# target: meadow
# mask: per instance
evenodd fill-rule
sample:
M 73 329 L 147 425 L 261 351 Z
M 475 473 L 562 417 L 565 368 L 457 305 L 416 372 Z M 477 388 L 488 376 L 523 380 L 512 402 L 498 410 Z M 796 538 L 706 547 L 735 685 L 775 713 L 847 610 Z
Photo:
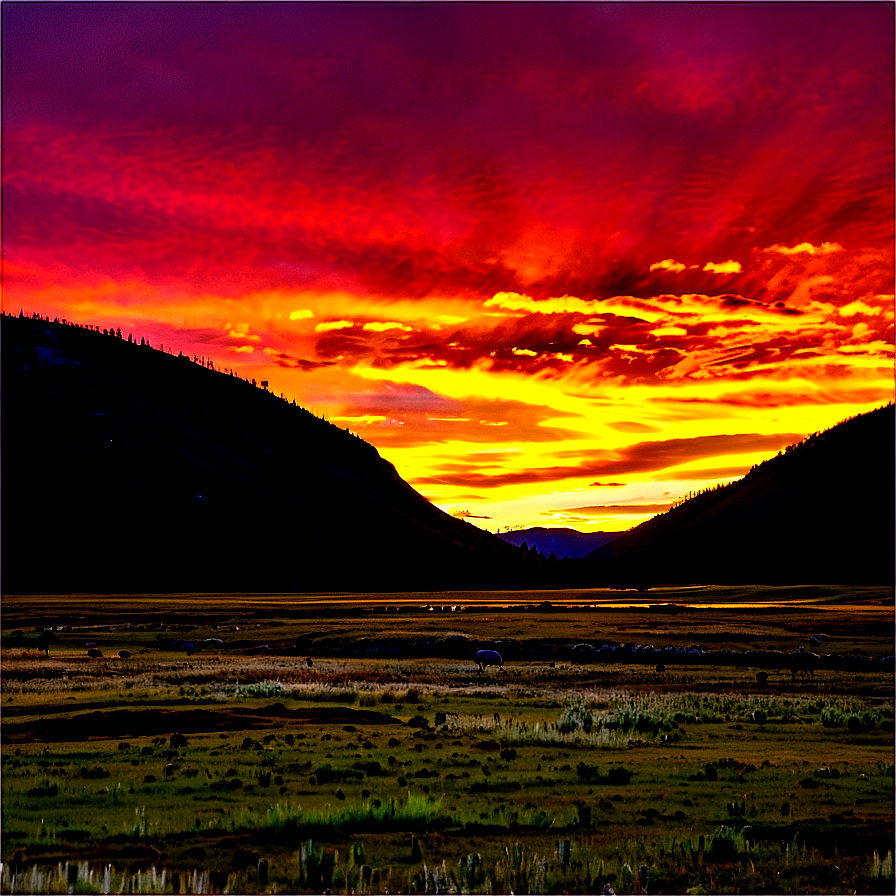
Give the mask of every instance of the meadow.
M 4 596 L 2 624 L 2 892 L 305 893 L 892 893 L 894 884 L 894 628 L 892 588 L 819 588 L 688 588 L 638 594 L 603 591 L 346 595 L 140 595 Z M 478 672 L 475 651 L 497 647 L 505 668 Z M 48 655 L 38 651 L 38 636 L 53 629 Z M 801 647 L 818 657 L 808 668 L 795 659 Z

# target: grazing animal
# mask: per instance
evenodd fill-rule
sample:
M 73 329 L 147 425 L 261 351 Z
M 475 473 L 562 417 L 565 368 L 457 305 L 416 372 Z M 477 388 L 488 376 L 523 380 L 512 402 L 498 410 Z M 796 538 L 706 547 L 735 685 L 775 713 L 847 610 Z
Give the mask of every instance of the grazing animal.
M 124 649 L 120 650 L 118 654 L 120 658 L 126 659 L 131 657 L 132 655 L 130 651 Z
M 308 668 L 312 668 L 313 666 L 313 662 L 311 657 L 306 657 L 305 663 Z
M 768 681 L 768 671 L 762 670 L 756 673 L 756 679 L 757 683 L 761 686 L 767 685 Z
M 665 673 L 666 669 L 665 665 L 662 663 L 657 663 L 655 667 L 656 673 L 660 674 Z
M 806 651 L 803 647 L 799 647 L 797 653 L 792 655 L 790 668 L 794 678 L 801 672 L 804 676 L 810 673 L 814 675 L 814 671 L 820 659 L 819 655 L 810 651 Z
M 102 658 L 103 656 L 102 651 L 96 648 L 89 648 L 87 651 L 88 656 L 92 658 Z
M 44 652 L 46 657 L 48 657 L 50 645 L 59 643 L 58 638 L 50 632 L 44 631 L 37 637 L 37 648 L 39 652 Z
M 493 650 L 485 649 L 477 652 L 476 659 L 479 669 L 479 673 L 483 674 L 487 666 L 493 665 L 498 666 L 503 670 L 504 662 L 500 654 Z

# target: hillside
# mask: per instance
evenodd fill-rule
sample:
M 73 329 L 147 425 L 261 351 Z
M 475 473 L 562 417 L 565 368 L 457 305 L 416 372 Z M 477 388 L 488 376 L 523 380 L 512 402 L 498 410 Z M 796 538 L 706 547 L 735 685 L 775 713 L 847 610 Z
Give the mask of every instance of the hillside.
M 568 528 L 531 527 L 502 533 L 498 533 L 498 537 L 507 542 L 516 546 L 526 544 L 528 548 L 534 547 L 538 552 L 547 556 L 553 553 L 558 559 L 567 558 L 581 558 L 617 537 L 621 533 L 615 532 L 598 532 L 584 533 Z
M 2 324 L 3 491 L 2 584 L 5 593 L 101 591 L 125 592 L 442 589 L 464 587 L 512 587 L 520 574 L 542 563 L 490 534 L 438 510 L 400 478 L 396 471 L 369 443 L 242 379 L 114 334 L 62 323 L 3 315 Z
M 818 433 L 752 469 L 743 479 L 698 495 L 636 527 L 588 555 L 595 565 L 595 577 L 637 578 L 642 584 L 686 581 L 777 584 L 823 582 L 881 584 L 894 582 L 894 406 L 890 405 L 845 421 L 825 432 Z

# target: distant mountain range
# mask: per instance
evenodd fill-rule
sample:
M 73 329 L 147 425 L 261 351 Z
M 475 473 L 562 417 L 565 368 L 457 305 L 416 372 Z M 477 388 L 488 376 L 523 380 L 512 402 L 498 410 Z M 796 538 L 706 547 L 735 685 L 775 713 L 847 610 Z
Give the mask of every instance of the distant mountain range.
M 368 442 L 243 379 L 118 335 L 63 323 L 6 315 L 2 317 L 3 488 L 2 493 L 2 583 L 5 593 L 104 591 L 287 591 L 397 590 L 517 587 L 548 563 L 440 510 L 411 488 Z
M 599 580 L 612 570 L 611 578 L 650 585 L 662 582 L 776 583 L 834 582 L 844 584 L 881 584 L 894 582 L 894 520 L 894 466 L 896 459 L 893 404 L 845 421 L 827 431 L 816 434 L 759 465 L 740 480 L 708 490 L 626 532 L 587 556 L 605 571 L 594 572 Z
M 582 558 L 622 534 L 618 532 L 595 532 L 585 533 L 569 528 L 532 527 L 506 532 L 497 533 L 499 538 L 517 546 L 525 546 L 530 549 L 534 547 L 540 553 L 549 556 L 553 553 L 558 558 Z
M 654 586 L 666 583 L 885 583 L 894 581 L 894 406 L 854 418 L 759 465 L 740 481 L 707 491 L 623 534 L 539 528 L 493 535 L 439 510 L 405 482 L 372 445 L 251 382 L 114 333 L 33 317 L 2 315 L 2 586 L 4 593 L 141 592 L 420 591 Z

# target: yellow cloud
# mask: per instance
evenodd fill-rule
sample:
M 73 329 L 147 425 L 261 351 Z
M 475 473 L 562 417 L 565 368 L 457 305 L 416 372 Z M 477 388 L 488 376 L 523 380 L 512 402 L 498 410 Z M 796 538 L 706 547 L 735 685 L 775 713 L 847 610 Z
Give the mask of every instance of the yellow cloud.
M 673 272 L 679 272 L 686 269 L 686 265 L 670 258 L 651 264 L 649 269 L 650 271 L 659 270 L 667 270 Z
M 651 335 L 658 337 L 667 336 L 684 336 L 688 335 L 688 331 L 684 327 L 673 326 L 664 326 L 650 331 Z
M 546 314 L 557 313 L 581 313 L 585 314 L 594 313 L 597 307 L 596 303 L 572 296 L 553 297 L 546 299 L 536 299 L 528 295 L 510 292 L 498 292 L 484 303 L 485 308 L 500 308 L 504 310 Z
M 860 300 L 856 300 L 839 308 L 839 315 L 845 317 L 853 316 L 857 314 L 874 315 L 879 315 L 882 309 L 879 307 L 872 307 L 868 305 Z
M 703 271 L 706 271 L 721 274 L 726 274 L 741 273 L 743 269 L 739 262 L 732 260 L 728 260 L 720 263 L 709 262 L 703 267 Z
M 254 353 L 254 347 L 250 345 L 243 345 L 241 346 L 237 346 L 232 350 L 238 353 Z
M 538 353 L 532 350 L 524 349 L 512 348 L 512 354 L 516 355 L 536 357 Z
M 782 244 L 776 244 L 762 251 L 779 253 L 785 255 L 806 254 L 813 255 L 825 255 L 844 250 L 840 243 L 832 242 L 823 242 L 819 248 L 808 242 L 803 242 L 793 247 L 787 247 Z
M 228 335 L 232 338 L 245 340 L 253 342 L 261 342 L 261 337 L 255 334 L 250 334 L 249 329 L 249 325 L 245 323 L 232 324 L 228 322 L 225 327 L 228 331 Z
M 329 418 L 333 422 L 346 423 L 356 425 L 370 425 L 383 422 L 387 419 L 385 416 L 369 414 L 358 416 L 336 416 Z
M 318 333 L 351 328 L 354 326 L 354 322 L 347 320 L 336 320 L 319 323 L 315 326 L 314 331 Z
M 413 328 L 409 326 L 393 321 L 391 322 L 370 322 L 364 325 L 363 329 L 366 331 L 381 332 L 397 329 L 406 332 L 412 332 Z
M 289 315 L 289 320 L 299 320 L 313 318 L 314 316 L 313 312 L 308 309 L 298 309 L 292 311 Z

